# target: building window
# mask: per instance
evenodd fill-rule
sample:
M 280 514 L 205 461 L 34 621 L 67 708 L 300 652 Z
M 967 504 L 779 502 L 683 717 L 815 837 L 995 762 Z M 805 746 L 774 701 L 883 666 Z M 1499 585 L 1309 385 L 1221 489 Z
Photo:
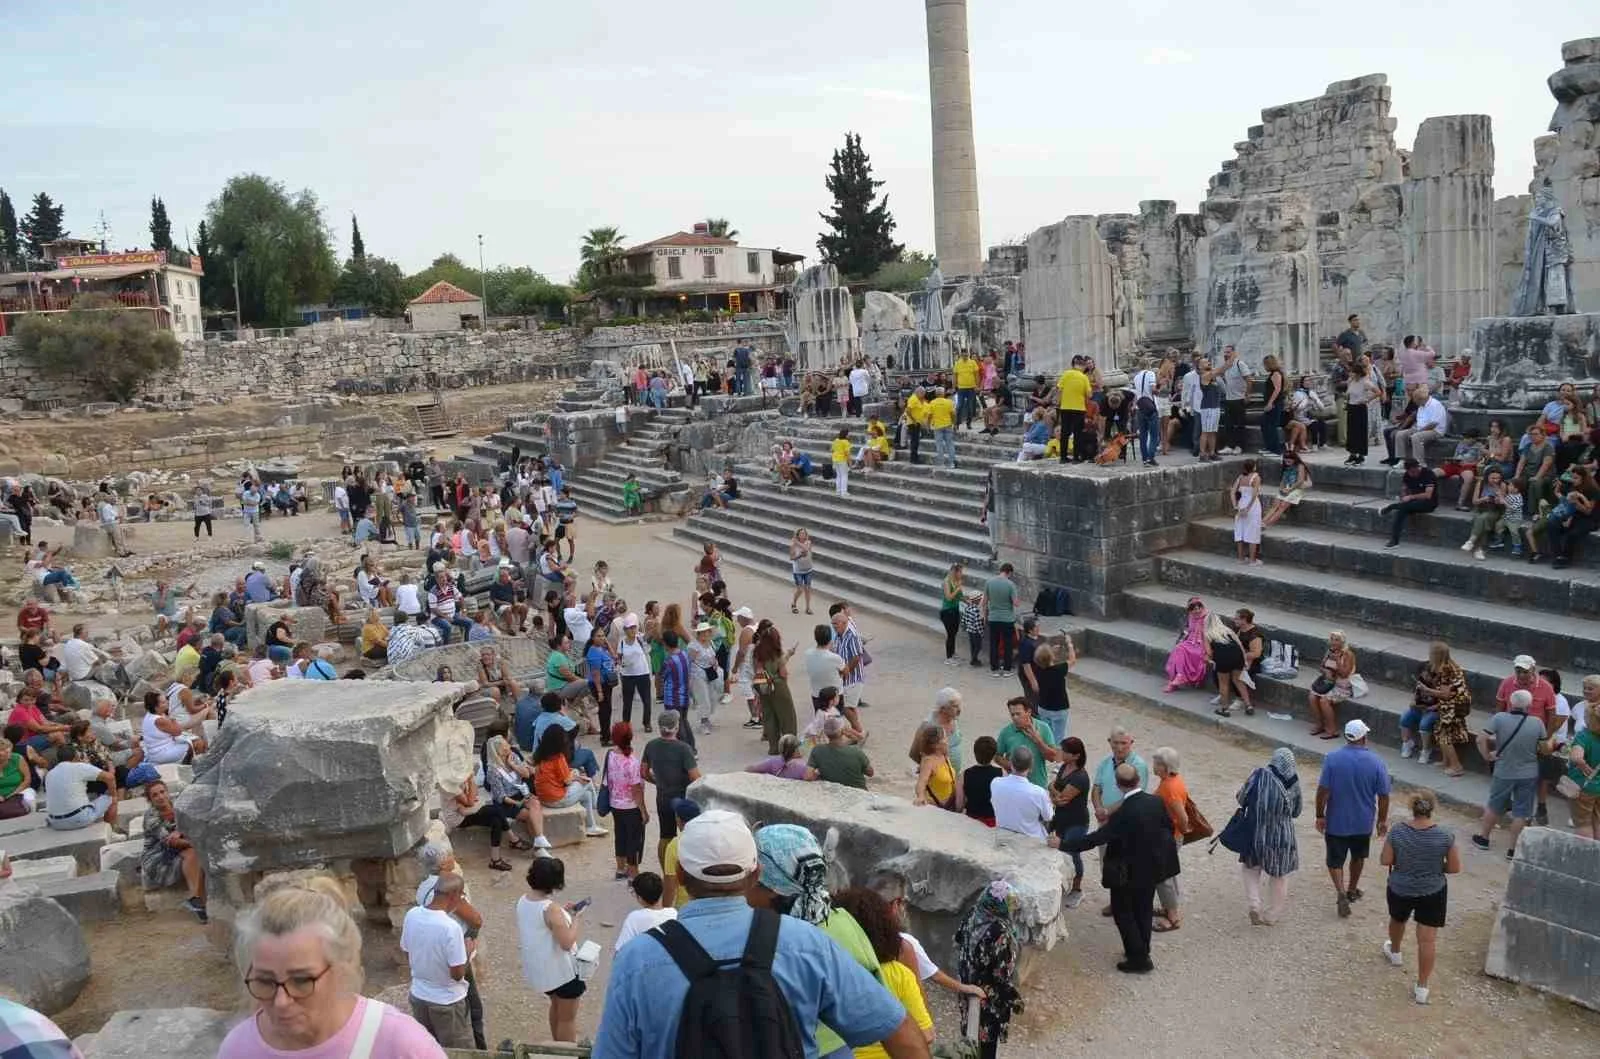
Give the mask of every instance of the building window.
M 717 274 L 716 265 L 716 258 L 710 255 L 706 255 L 702 257 L 703 265 L 703 276 L 708 279 L 715 278 Z
M 682 279 L 682 274 L 681 263 L 682 259 L 678 257 L 667 257 L 667 275 L 668 279 Z
M 747 273 L 757 276 L 760 272 L 760 265 L 759 254 L 755 252 L 747 252 Z

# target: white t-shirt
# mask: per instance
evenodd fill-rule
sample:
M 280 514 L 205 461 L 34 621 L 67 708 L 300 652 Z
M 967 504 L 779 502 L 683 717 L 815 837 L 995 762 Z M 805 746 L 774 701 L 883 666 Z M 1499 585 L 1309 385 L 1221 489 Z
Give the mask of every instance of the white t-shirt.
M 1572 734 L 1583 731 L 1587 723 L 1587 707 L 1585 701 L 1579 698 L 1574 705 L 1564 694 L 1556 694 L 1555 699 L 1555 711 L 1560 721 L 1554 737 L 1558 747 L 1566 745 L 1569 741 L 1569 723 Z
M 337 510 L 342 511 L 348 511 L 350 506 L 348 493 L 344 486 L 336 486 L 333 494 L 334 504 Z
M 677 919 L 677 909 L 673 907 L 665 908 L 640 908 L 632 912 L 626 917 L 615 942 L 614 951 L 618 951 L 637 935 L 646 933 L 664 921 Z
M 414 584 L 401 584 L 396 587 L 396 608 L 401 614 L 414 615 L 419 613 L 423 610 L 418 591 L 418 586 Z
M 593 630 L 593 624 L 584 606 L 579 605 L 563 609 L 563 617 L 572 636 L 575 650 L 580 653 L 585 652 Z
M 849 372 L 849 383 L 852 396 L 863 397 L 868 395 L 870 389 L 871 375 L 865 368 L 857 367 Z
M 991 795 L 997 827 L 1043 840 L 1047 837 L 1047 827 L 1053 815 L 1053 809 L 1044 789 L 1032 783 L 1026 776 L 1005 775 L 992 780 Z
M 411 907 L 404 917 L 400 947 L 408 956 L 411 972 L 410 995 L 426 1003 L 448 1006 L 464 999 L 469 991 L 467 981 L 452 978 L 451 968 L 464 965 L 467 961 L 464 935 L 459 924 L 445 912 L 422 907 Z
M 830 687 L 842 689 L 843 679 L 840 673 L 846 663 L 840 655 L 826 648 L 813 647 L 804 653 L 804 664 L 813 699 L 820 694 L 823 688 Z
M 101 779 L 101 770 L 85 761 L 59 763 L 45 773 L 46 811 L 50 817 L 62 817 L 73 813 L 90 804 L 87 783 Z
M 63 669 L 71 679 L 79 681 L 87 678 L 98 659 L 98 652 L 90 643 L 74 636 L 63 642 L 58 650 Z
M 648 676 L 651 672 L 649 650 L 644 638 L 638 637 L 631 643 L 623 638 L 618 647 L 618 675 L 631 677 Z
M 111 525 L 117 523 L 118 519 L 118 514 L 117 507 L 108 501 L 102 501 L 98 506 L 98 512 L 100 521 L 102 525 Z
M 911 934 L 902 932 L 900 936 L 912 948 L 917 964 L 916 969 L 919 981 L 927 981 L 939 972 L 938 966 L 928 955 L 922 944 Z

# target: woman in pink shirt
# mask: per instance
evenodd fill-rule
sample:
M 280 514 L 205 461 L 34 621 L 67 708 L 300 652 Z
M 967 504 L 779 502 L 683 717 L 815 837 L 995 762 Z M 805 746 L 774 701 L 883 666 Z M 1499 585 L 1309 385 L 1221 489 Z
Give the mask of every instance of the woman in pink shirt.
M 361 936 L 332 880 L 319 877 L 273 890 L 238 923 L 236 952 L 247 991 L 256 1004 L 252 1016 L 232 1029 L 219 1050 L 218 1059 L 275 1059 L 289 1055 L 298 1059 L 445 1059 L 445 1053 L 422 1026 L 405 1013 L 359 993 L 362 977 Z
M 631 724 L 624 722 L 613 723 L 610 733 L 611 744 L 604 761 L 605 780 L 614 821 L 613 833 L 617 880 L 630 879 L 637 876 L 645 842 L 645 828 L 649 820 L 639 760 L 632 747 L 634 733 Z

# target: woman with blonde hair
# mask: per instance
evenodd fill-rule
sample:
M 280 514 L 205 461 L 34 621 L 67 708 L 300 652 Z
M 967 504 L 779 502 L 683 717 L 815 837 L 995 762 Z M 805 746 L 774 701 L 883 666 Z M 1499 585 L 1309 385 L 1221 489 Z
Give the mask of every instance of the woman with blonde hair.
M 362 943 L 360 931 L 344 905 L 339 886 L 329 878 L 317 877 L 270 890 L 235 926 L 235 960 L 254 1005 L 252 1016 L 233 1028 L 220 1047 L 218 1059 L 254 1059 L 305 1052 L 332 1059 L 444 1059 L 445 1052 L 413 1017 L 381 1002 L 362 996 Z
M 1213 712 L 1219 716 L 1229 717 L 1233 707 L 1241 707 L 1248 716 L 1255 712 L 1250 693 L 1252 686 L 1248 673 L 1244 647 L 1235 631 L 1227 625 L 1219 613 L 1212 612 L 1207 615 L 1204 631 L 1207 656 L 1215 671 L 1218 693 L 1211 701 L 1217 707 Z
M 947 735 L 944 728 L 932 722 L 925 722 L 919 726 L 914 743 L 914 757 L 919 767 L 915 788 L 914 805 L 932 805 L 951 812 L 961 812 L 964 808 L 963 792 L 950 759 Z
M 1437 745 L 1443 759 L 1446 774 L 1454 777 L 1464 774 L 1456 747 L 1472 740 L 1467 723 L 1471 705 L 1471 698 L 1464 671 L 1451 657 L 1448 646 L 1439 640 L 1430 645 L 1428 660 L 1418 670 L 1414 688 L 1414 704 L 1401 716 L 1402 758 L 1416 754 L 1420 764 L 1428 764 L 1432 746 Z
M 1310 690 L 1309 703 L 1315 725 L 1309 734 L 1328 740 L 1337 738 L 1340 734 L 1335 705 L 1353 696 L 1352 677 L 1356 674 L 1356 653 L 1349 647 L 1343 631 L 1335 630 L 1329 633 L 1327 650 L 1321 662 L 1320 671 Z

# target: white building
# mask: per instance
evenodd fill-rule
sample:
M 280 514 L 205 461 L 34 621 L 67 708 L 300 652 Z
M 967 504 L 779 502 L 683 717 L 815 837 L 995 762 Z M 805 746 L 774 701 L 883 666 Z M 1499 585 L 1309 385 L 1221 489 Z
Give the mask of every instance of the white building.
M 201 257 L 176 250 L 115 253 L 63 254 L 48 255 L 52 268 L 46 271 L 0 274 L 0 335 L 7 334 L 18 318 L 30 312 L 52 313 L 78 309 L 130 309 L 148 312 L 157 327 L 170 331 L 181 340 L 203 337 L 199 282 L 204 270 Z
M 620 255 L 622 269 L 631 275 L 650 276 L 649 287 L 619 300 L 633 302 L 634 315 L 644 316 L 687 309 L 740 312 L 771 311 L 778 307 L 778 295 L 794 278 L 794 265 L 804 260 L 803 256 L 774 249 L 742 246 L 734 239 L 711 235 L 703 222 L 695 224 L 692 232 L 678 232 L 629 248 Z
M 480 327 L 483 319 L 483 303 L 481 297 L 441 279 L 407 305 L 407 316 L 413 331 L 441 331 Z

